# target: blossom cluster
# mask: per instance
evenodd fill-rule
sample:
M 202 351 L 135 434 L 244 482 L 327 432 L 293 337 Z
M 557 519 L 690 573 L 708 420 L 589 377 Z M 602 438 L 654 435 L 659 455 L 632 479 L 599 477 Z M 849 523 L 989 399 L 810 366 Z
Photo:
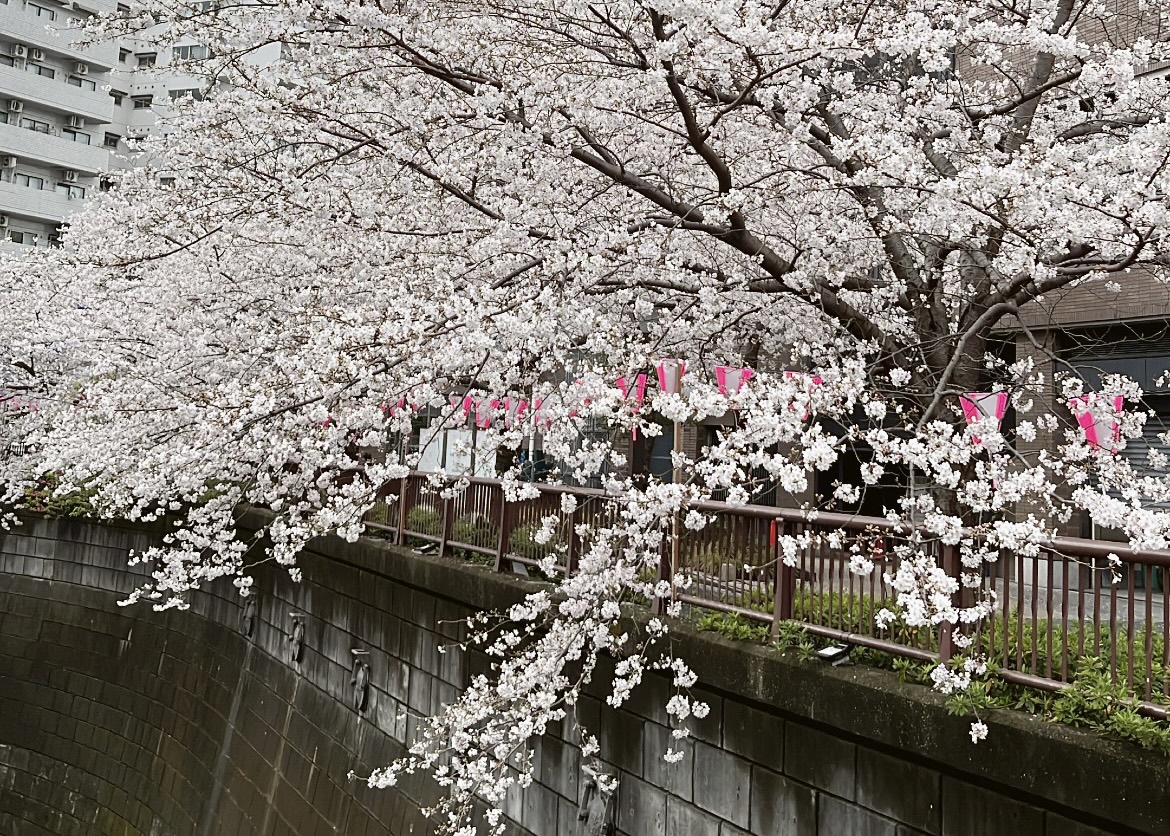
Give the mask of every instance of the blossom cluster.
M 576 515 L 577 571 L 475 631 L 497 665 L 427 724 L 405 760 L 371 776 L 375 786 L 427 769 L 449 790 L 441 811 L 451 832 L 466 833 L 475 800 L 496 804 L 531 776 L 530 741 L 571 717 L 584 688 L 601 688 L 619 706 L 651 670 L 670 677 L 678 736 L 705 709 L 688 696 L 694 675 L 667 651 L 667 618 L 636 629 L 623 606 L 641 600 L 677 615 L 688 576 L 658 577 L 673 531 L 702 531 L 701 499 L 747 504 L 770 490 L 813 522 L 823 510 L 849 510 L 885 497 L 878 512 L 902 535 L 878 550 L 798 528 L 775 534 L 781 560 L 793 566 L 810 547 L 840 549 L 854 574 L 882 573 L 897 597 L 877 621 L 958 635 L 997 606 L 982 580 L 983 568 L 1012 553 L 1031 554 L 1077 512 L 1144 548 L 1170 544 L 1166 461 L 1134 457 L 1148 414 L 1138 382 L 1108 376 L 1095 400 L 1073 374 L 1057 381 L 1035 357 L 1003 358 L 995 340 L 1067 288 L 1100 284 L 1123 295 L 1138 274 L 1168 277 L 1170 105 L 1156 68 L 1168 62 L 1166 4 L 1140 4 L 1110 38 L 1117 13 L 1106 0 L 1021 0 L 908 0 L 894 5 L 837 1 L 449 0 L 274 2 L 206 9 L 182 0 L 143 0 L 135 14 L 100 19 L 90 32 L 205 43 L 213 57 L 189 68 L 207 86 L 203 99 L 178 102 L 160 134 L 134 144 L 135 164 L 72 220 L 63 247 L 0 263 L 5 391 L 37 406 L 0 412 L 0 477 L 5 505 L 17 505 L 51 473 L 56 492 L 84 491 L 96 514 L 169 523 L 166 543 L 136 557 L 152 574 L 130 600 L 183 608 L 191 589 L 227 577 L 246 595 L 251 566 L 272 559 L 297 575 L 297 553 L 318 535 L 360 536 L 364 514 L 457 428 L 475 425 L 476 449 L 494 452 L 509 502 L 535 495 L 517 458 L 538 445 L 556 482 L 599 485 L 621 499 L 619 516 L 594 518 L 565 497 L 560 516 Z M 676 483 L 639 469 L 630 444 L 656 440 L 674 421 L 719 428 L 672 459 Z M 640 387 L 666 357 L 687 361 L 683 387 Z M 954 691 L 982 674 L 976 659 L 939 669 L 937 687 Z M 236 521 L 245 507 L 267 508 L 273 519 L 253 541 L 239 538 Z M 467 488 L 471 468 L 434 474 L 431 488 L 448 498 Z M 1014 424 L 966 406 L 1000 394 Z M 559 518 L 551 512 L 534 530 L 536 541 L 555 549 Z M 599 658 L 613 657 L 613 673 L 599 683 Z M 958 554 L 957 571 L 943 571 L 942 552 Z

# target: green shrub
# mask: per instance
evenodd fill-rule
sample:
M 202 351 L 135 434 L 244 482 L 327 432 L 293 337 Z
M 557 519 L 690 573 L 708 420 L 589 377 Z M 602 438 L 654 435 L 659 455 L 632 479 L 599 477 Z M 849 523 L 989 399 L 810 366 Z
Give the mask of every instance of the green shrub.
M 28 510 L 51 517 L 85 517 L 94 514 L 94 508 L 91 501 L 97 492 L 92 489 L 84 489 L 60 495 L 54 495 L 59 483 L 59 478 L 56 473 L 46 472 L 37 480 L 36 484 L 26 491 L 23 504 Z
M 397 524 L 397 519 L 390 521 L 390 507 L 385 501 L 378 501 L 367 513 L 365 517 L 365 521 L 386 525 Z
M 495 548 L 498 540 L 498 528 L 482 515 L 466 515 L 456 520 L 452 527 L 452 540 L 461 543 L 487 548 Z
M 437 537 L 442 535 L 442 514 L 437 510 L 423 506 L 417 506 L 408 511 L 406 523 L 407 529 L 412 532 Z
M 567 542 L 568 529 L 566 524 L 562 524 L 547 543 L 543 545 L 537 544 L 533 538 L 537 527 L 526 525 L 517 526 L 510 531 L 508 542 L 509 551 L 530 559 L 538 560 L 553 554 L 563 551 Z
M 751 620 L 741 615 L 718 612 L 706 612 L 699 620 L 697 624 L 698 629 L 713 632 L 730 639 L 738 641 L 751 641 L 762 642 L 767 640 L 769 636 L 769 625 Z

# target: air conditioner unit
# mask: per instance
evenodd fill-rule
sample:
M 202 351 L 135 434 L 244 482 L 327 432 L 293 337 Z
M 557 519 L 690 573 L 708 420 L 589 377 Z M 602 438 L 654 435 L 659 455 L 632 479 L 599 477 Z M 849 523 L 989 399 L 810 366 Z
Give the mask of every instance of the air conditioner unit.
M 32 60 L 37 61 L 45 60 L 44 59 L 45 56 L 43 51 L 35 48 L 31 50 L 31 56 Z
M 63 170 L 63 178 L 66 183 L 77 183 L 79 175 L 77 171 L 73 170 Z
M 89 68 L 88 64 L 80 62 L 76 64 L 75 71 L 76 74 L 81 76 L 89 74 Z
M 25 58 L 27 55 L 27 49 L 24 45 L 16 44 L 12 48 L 12 55 L 17 58 Z
M 83 117 L 76 115 L 70 115 L 67 120 L 68 128 L 80 128 L 84 127 L 84 121 Z
M 17 163 L 17 157 L 13 155 L 4 155 L 0 157 L 0 168 L 12 169 L 16 167 Z
M 7 214 L 0 214 L 0 228 L 7 228 L 9 224 L 9 218 Z
M 8 110 L 11 112 L 15 112 L 20 113 L 23 109 L 23 103 L 21 100 L 17 100 L 13 99 L 8 101 Z

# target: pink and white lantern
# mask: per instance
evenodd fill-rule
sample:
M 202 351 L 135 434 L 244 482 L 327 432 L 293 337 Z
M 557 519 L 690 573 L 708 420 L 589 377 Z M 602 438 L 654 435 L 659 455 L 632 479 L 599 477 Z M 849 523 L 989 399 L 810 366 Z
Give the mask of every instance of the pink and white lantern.
M 736 394 L 741 391 L 744 384 L 756 374 L 752 368 L 745 368 L 722 366 L 716 366 L 715 371 L 717 384 L 720 392 L 725 397 Z
M 667 394 L 681 394 L 682 380 L 685 374 L 687 365 L 685 361 L 678 359 L 664 359 L 657 365 L 657 375 L 660 389 Z
M 818 375 L 811 375 L 807 372 L 792 370 L 787 370 L 783 373 L 785 378 L 799 382 L 806 393 L 811 393 L 812 388 L 823 384 L 823 378 Z M 807 408 L 805 412 L 802 416 L 802 421 L 806 421 L 811 417 L 811 411 Z M 793 403 L 791 408 L 796 409 L 798 404 Z
M 543 406 L 543 399 L 539 398 L 533 398 L 532 407 L 531 411 L 533 424 L 538 427 L 547 428 L 551 425 L 551 421 L 545 413 Z
M 997 429 L 1001 424 L 1007 408 L 1009 397 L 1008 392 L 970 392 L 960 396 L 960 402 L 966 422 L 970 425 L 985 418 L 995 418 Z M 977 436 L 972 435 L 972 442 L 977 447 L 982 447 L 982 440 Z
M 622 394 L 623 399 L 628 400 L 632 393 L 635 401 L 634 414 L 638 413 L 645 399 L 648 378 L 646 374 L 640 373 L 635 377 L 632 389 L 624 376 L 617 378 L 615 384 Z M 636 440 L 637 436 L 637 430 L 636 426 L 631 429 L 632 438 Z
M 476 404 L 476 426 L 480 429 L 487 429 L 491 427 L 493 420 L 495 411 L 499 409 L 501 402 L 497 399 L 485 399 L 479 400 Z
M 616 387 L 621 391 L 623 398 L 628 400 L 632 393 L 636 402 L 636 410 L 644 402 L 647 385 L 647 375 L 643 373 L 635 377 L 632 389 L 624 376 L 617 378 L 615 382 Z
M 464 396 L 454 395 L 449 395 L 449 402 L 453 415 L 457 415 L 461 409 L 463 420 L 464 424 L 469 420 L 472 410 L 475 405 L 475 400 L 469 395 Z
M 1100 393 L 1093 393 L 1070 399 L 1068 404 L 1084 434 L 1085 440 L 1091 447 L 1107 451 L 1112 454 L 1116 453 L 1120 446 L 1120 426 L 1119 417 L 1124 407 L 1124 397 L 1120 395 L 1107 395 Z
M 510 428 L 520 426 L 524 420 L 524 416 L 528 409 L 528 400 L 521 398 L 515 398 L 508 396 L 503 399 L 503 404 L 505 415 L 506 426 Z

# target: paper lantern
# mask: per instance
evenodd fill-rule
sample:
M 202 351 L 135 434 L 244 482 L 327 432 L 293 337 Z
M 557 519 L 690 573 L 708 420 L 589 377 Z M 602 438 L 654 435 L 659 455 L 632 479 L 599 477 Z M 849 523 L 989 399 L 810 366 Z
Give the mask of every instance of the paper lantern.
M 994 418 L 998 429 L 1006 412 L 1009 396 L 1007 392 L 993 392 L 989 393 L 975 392 L 970 392 L 960 396 L 960 402 L 966 422 L 969 425 L 985 418 Z M 977 436 L 971 436 L 974 446 L 982 446 L 982 440 Z
M 810 393 L 812 388 L 823 384 L 823 378 L 818 375 L 811 375 L 805 372 L 793 370 L 787 370 L 783 373 L 786 379 L 795 380 L 801 383 L 806 393 Z M 805 412 L 802 416 L 802 421 L 807 421 L 810 417 L 811 413 L 807 408 Z M 794 403 L 790 406 L 794 409 L 798 408 L 798 404 Z
M 531 409 L 532 420 L 535 426 L 547 428 L 551 425 L 551 420 L 544 413 L 542 398 L 534 398 L 532 402 Z
M 664 359 L 657 365 L 657 374 L 660 389 L 667 394 L 681 394 L 682 382 L 686 369 L 686 362 L 680 359 Z
M 528 400 L 520 398 L 513 398 L 509 396 L 503 399 L 503 406 L 505 414 L 506 426 L 510 428 L 520 425 L 524 419 L 524 415 L 528 408 Z
M 638 408 L 644 402 L 647 385 L 647 375 L 643 373 L 639 373 L 635 378 L 632 392 Z M 624 376 L 616 379 L 615 384 L 622 394 L 623 398 L 629 400 L 631 393 L 631 388 Z
M 648 378 L 646 374 L 640 373 L 635 378 L 632 390 L 624 376 L 617 378 L 615 384 L 621 392 L 624 399 L 628 400 L 632 393 L 635 401 L 634 414 L 638 413 L 645 399 Z M 637 440 L 637 426 L 631 428 L 631 439 Z
M 1120 395 L 1106 395 L 1099 393 L 1093 393 L 1070 399 L 1067 404 L 1075 416 L 1088 444 L 1093 447 L 1115 453 L 1120 446 L 1120 424 L 1118 419 L 1124 406 L 1124 397 Z M 1104 407 L 1111 409 L 1111 414 L 1105 414 Z
M 745 368 L 722 366 L 716 366 L 715 371 L 717 384 L 720 392 L 725 397 L 739 392 L 747 381 L 756 374 L 751 368 Z
M 490 400 L 485 398 L 477 401 L 475 405 L 476 417 L 476 426 L 480 429 L 487 429 L 491 427 L 494 417 L 494 412 L 500 408 L 500 401 L 497 399 Z

